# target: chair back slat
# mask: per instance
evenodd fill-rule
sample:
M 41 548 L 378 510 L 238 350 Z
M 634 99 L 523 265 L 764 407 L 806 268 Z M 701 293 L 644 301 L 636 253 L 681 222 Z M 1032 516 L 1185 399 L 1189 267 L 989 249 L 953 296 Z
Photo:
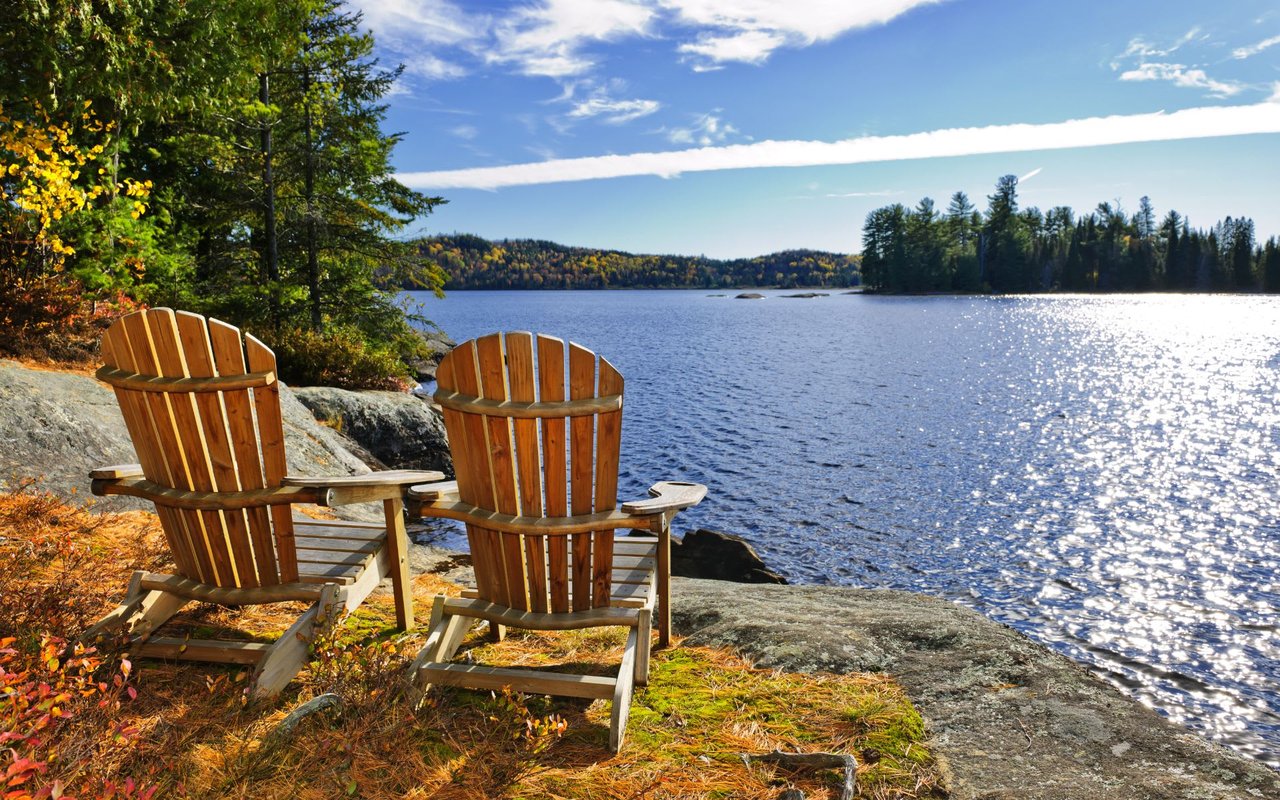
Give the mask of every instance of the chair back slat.
M 562 517 L 612 510 L 616 504 L 622 380 L 616 369 L 585 348 L 552 337 L 522 333 L 492 334 L 460 344 L 440 363 L 437 373 L 440 394 L 454 399 L 442 409 L 455 463 L 460 499 L 483 510 L 528 518 Z M 562 613 L 610 605 L 613 529 L 574 534 L 496 532 L 471 523 L 467 526 L 479 595 L 487 600 L 521 610 Z M 570 407 L 533 405 L 569 401 Z
M 224 406 L 227 398 L 203 392 L 191 395 L 198 411 L 210 476 L 207 488 L 218 491 L 237 491 L 242 488 L 237 471 Z M 207 323 L 203 317 L 187 312 L 177 312 L 175 316 L 181 350 L 185 357 L 187 374 L 194 378 L 217 378 Z M 220 515 L 235 570 L 236 582 L 243 587 L 260 586 L 248 533 L 249 527 L 245 510 L 223 510 L 215 513 Z
M 139 463 L 147 476 L 164 474 L 168 466 L 158 452 L 157 441 L 150 410 L 145 395 L 139 392 L 125 391 L 116 387 L 115 392 L 127 429 L 134 444 Z M 157 509 L 165 537 L 179 570 L 190 577 L 198 578 L 199 572 L 185 528 L 178 518 L 175 509 L 162 507 Z M 124 325 L 117 322 L 105 333 L 101 350 L 106 361 L 130 372 L 136 372 Z
M 175 487 L 200 491 L 214 491 L 209 453 L 194 395 L 190 393 L 164 393 L 179 447 L 184 476 L 183 485 Z M 188 523 L 193 534 L 198 534 L 195 543 L 200 554 L 207 554 L 214 576 L 210 582 L 220 585 L 236 585 L 237 579 L 227 535 L 226 521 L 215 511 L 184 511 L 179 513 Z M 154 356 L 154 368 L 145 369 L 146 374 L 189 377 L 181 345 L 176 316 L 170 309 L 159 309 L 143 318 L 150 333 Z
M 599 414 L 597 419 L 594 511 L 613 509 L 617 503 L 617 494 L 622 412 L 618 410 Z M 598 606 L 607 605 L 611 589 L 613 531 L 596 531 L 593 545 L 593 603 Z M 623 380 L 621 375 L 603 356 L 599 361 L 598 388 L 596 396 L 623 395 Z
M 568 516 L 567 464 L 566 452 L 567 440 L 567 419 L 553 417 L 540 419 L 544 489 L 544 515 L 555 517 Z M 565 377 L 565 350 L 563 340 L 539 334 L 537 342 L 539 400 L 543 402 L 557 402 L 567 400 Z M 561 613 L 569 611 L 568 556 L 568 537 L 556 536 L 547 538 L 549 603 L 551 611 Z
M 138 376 L 192 381 L 142 381 L 133 386 L 113 384 L 146 480 L 165 487 L 194 492 L 232 492 L 280 486 L 286 469 L 274 355 L 264 345 L 231 326 L 195 315 L 161 308 L 135 312 L 115 322 L 104 337 L 103 354 L 107 367 Z M 250 588 L 297 580 L 289 505 L 232 510 L 179 509 L 158 504 L 157 510 L 180 575 L 215 587 Z M 252 372 L 269 374 L 254 387 L 211 390 L 211 384 L 200 385 L 200 379 L 248 375 Z
M 490 464 L 485 420 L 481 416 L 444 409 L 446 428 L 449 433 L 461 500 L 480 507 L 495 509 L 496 502 Z M 498 533 L 478 526 L 468 526 L 468 534 L 479 591 L 493 601 L 508 605 L 505 572 L 501 567 Z M 472 396 L 479 396 L 480 384 L 475 357 L 475 341 L 467 341 L 458 346 L 442 363 L 437 372 L 437 380 L 440 385 L 450 385 Z M 457 461 L 458 456 L 463 456 L 462 462 Z
M 176 428 L 169 398 L 166 393 L 146 393 L 141 404 L 147 419 L 157 471 L 156 477 L 146 477 L 166 486 L 182 489 L 193 489 L 191 478 L 185 461 L 185 449 Z M 181 375 L 180 368 L 159 364 L 154 349 L 152 328 L 163 326 L 168 321 L 161 308 L 151 311 L 127 315 L 118 322 L 124 330 L 129 363 L 117 365 L 142 374 L 176 377 Z M 216 585 L 219 578 L 210 552 L 202 518 L 197 512 L 176 509 L 173 513 L 179 541 L 183 542 L 187 554 L 197 572 L 199 580 Z
M 254 396 L 249 390 L 222 392 L 222 404 L 228 439 L 234 459 L 237 478 L 242 491 L 266 488 L 256 426 L 235 422 L 252 420 L 254 416 Z M 270 586 L 279 582 L 274 556 L 271 550 L 270 515 L 265 508 L 258 507 L 245 510 L 246 535 L 235 540 L 236 547 L 252 552 L 253 573 L 259 585 Z M 213 366 L 219 376 L 247 374 L 243 337 L 239 329 L 216 320 L 209 320 L 207 326 Z
M 281 486 L 287 471 L 283 424 L 279 396 L 279 383 L 253 390 L 253 395 L 263 462 L 264 485 L 272 488 Z M 287 583 L 298 580 L 292 511 L 288 505 L 275 505 L 270 510 L 274 537 L 275 553 L 278 564 L 278 579 Z M 276 367 L 275 353 L 252 335 L 245 334 L 245 347 L 249 370 L 257 372 L 275 371 Z M 263 555 L 269 558 L 271 550 L 269 542 L 262 542 Z
M 511 420 L 513 432 L 521 514 L 535 517 L 543 515 L 542 474 L 537 420 L 532 418 L 515 418 Z M 537 378 L 534 367 L 533 338 L 528 332 L 507 333 L 505 340 L 510 400 L 531 404 L 537 400 Z M 546 536 L 524 536 L 516 539 L 523 539 L 524 557 L 529 599 L 529 610 L 537 612 L 548 611 L 548 594 Z

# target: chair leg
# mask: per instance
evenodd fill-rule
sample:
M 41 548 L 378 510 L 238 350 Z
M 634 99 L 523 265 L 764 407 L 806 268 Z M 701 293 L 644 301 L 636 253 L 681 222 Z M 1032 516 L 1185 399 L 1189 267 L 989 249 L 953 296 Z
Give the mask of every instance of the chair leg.
M 407 631 L 415 626 L 411 579 L 409 567 L 409 543 L 404 520 L 404 501 L 398 497 L 384 501 L 384 514 L 386 529 L 389 569 L 392 581 L 397 623 L 401 631 Z
M 495 622 L 489 621 L 488 638 L 494 643 L 503 641 L 506 635 L 506 626 Z
M 435 662 L 445 662 L 452 658 L 475 620 L 461 615 L 444 615 L 445 596 L 438 595 L 433 606 L 428 639 L 410 666 L 410 680 L 418 686 L 418 670 L 425 664 Z M 427 686 L 419 685 L 420 691 L 426 691 Z
M 652 625 L 652 610 L 646 608 L 639 611 L 639 621 L 636 631 L 638 640 L 634 674 L 635 684 L 642 686 L 648 686 L 650 671 L 650 660 Z
M 664 512 L 653 528 L 658 537 L 657 556 L 657 600 L 656 609 L 659 634 L 658 648 L 664 648 L 670 645 L 671 625 L 670 588 L 670 544 L 671 520 L 674 512 Z
M 131 578 L 130 585 L 123 602 L 80 635 L 76 643 L 89 644 L 101 637 L 123 629 L 138 641 L 144 641 L 153 632 L 167 621 L 189 601 L 166 592 L 142 590 L 140 583 L 147 573 L 143 571 L 136 571 Z
M 631 701 L 635 671 L 637 667 L 637 655 L 639 632 L 637 628 L 630 628 L 614 692 L 611 719 L 609 747 L 611 751 L 617 753 L 622 747 Z
M 270 697 L 279 693 L 307 662 L 310 648 L 317 635 L 333 623 L 335 612 L 341 603 L 338 586 L 330 584 L 325 587 L 319 600 L 305 611 L 294 623 L 264 654 L 254 670 L 251 693 L 254 698 Z

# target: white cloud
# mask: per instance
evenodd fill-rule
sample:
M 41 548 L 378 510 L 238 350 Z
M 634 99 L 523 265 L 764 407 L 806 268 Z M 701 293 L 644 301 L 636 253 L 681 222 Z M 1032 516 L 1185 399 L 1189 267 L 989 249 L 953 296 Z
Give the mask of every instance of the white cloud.
M 433 80 L 446 80 L 460 78 L 467 74 L 466 70 L 459 65 L 451 63 L 430 54 L 419 54 L 402 58 L 406 74 Z
M 696 42 L 680 45 L 680 51 L 706 60 L 694 64 L 695 69 L 730 61 L 760 64 L 781 46 L 804 46 L 833 39 L 849 31 L 884 24 L 917 7 L 937 3 L 944 0 L 658 0 L 659 4 L 672 12 L 680 23 L 700 29 Z
M 1020 152 L 1263 133 L 1280 133 L 1280 102 L 1266 102 L 1250 105 L 1191 108 L 1178 111 L 1088 118 L 1048 124 L 1017 124 L 942 130 L 899 136 L 864 137 L 834 142 L 812 141 L 773 141 L 672 151 L 551 160 L 535 163 L 431 172 L 399 173 L 397 179 L 417 189 L 494 189 L 504 187 L 646 175 L 674 177 L 686 172 L 769 167 L 791 167 L 865 163 L 1011 152 Z
M 652 114 L 660 108 L 660 102 L 645 99 L 615 100 L 601 94 L 597 94 L 575 104 L 568 114 L 569 118 L 582 119 L 602 117 L 605 122 L 612 124 L 622 124 Z
M 594 66 L 594 61 L 581 50 L 587 43 L 611 41 L 630 36 L 646 34 L 654 13 L 651 8 L 624 0 L 545 0 L 541 4 L 520 9 L 512 19 L 500 23 L 495 30 L 496 46 L 484 55 L 487 61 L 513 64 L 524 74 L 561 78 L 585 73 Z
M 725 142 L 729 137 L 739 134 L 738 130 L 732 125 L 723 121 L 718 115 L 718 108 L 716 112 L 699 115 L 689 127 L 672 129 L 666 132 L 668 140 L 675 144 L 708 146 Z
M 1159 47 L 1150 43 L 1142 37 L 1136 37 L 1130 40 L 1125 52 L 1121 54 L 1121 58 L 1136 56 L 1141 58 L 1160 57 L 1165 57 L 1175 52 L 1194 39 L 1200 34 L 1201 29 L 1197 26 L 1192 28 L 1185 34 L 1171 45 L 1164 47 Z M 1117 69 L 1119 65 L 1113 61 L 1112 68 Z
M 474 125 L 463 124 L 454 127 L 449 130 L 451 134 L 461 139 L 468 140 L 475 139 L 478 135 L 479 131 Z
M 1023 183 L 1039 174 L 1043 170 L 1039 167 L 1034 169 L 1028 173 L 1018 178 L 1018 183 Z
M 1143 63 L 1136 68 L 1123 72 L 1120 76 L 1121 81 L 1169 81 L 1180 87 L 1205 89 L 1211 96 L 1222 97 L 1230 97 L 1242 91 L 1244 87 L 1240 83 L 1218 81 L 1211 78 L 1201 69 L 1188 68 L 1180 64 L 1156 63 Z
M 447 0 L 358 0 L 357 5 L 363 13 L 364 23 L 373 29 L 380 42 L 385 38 L 400 40 L 410 37 L 413 41 L 437 44 L 455 44 L 480 37 L 488 23 L 483 17 L 469 15 Z
M 1280 43 L 1280 35 L 1269 38 L 1248 46 L 1236 48 L 1232 52 L 1232 56 L 1236 59 L 1246 59 Z
M 696 42 L 679 45 L 679 52 L 700 56 L 715 64 L 728 61 L 733 61 L 757 64 L 767 59 L 772 52 L 786 43 L 788 38 L 778 33 L 755 30 L 749 30 L 727 36 L 701 35 Z M 700 62 L 695 68 L 701 71 L 707 71 Z
M 828 198 L 856 198 L 879 197 L 888 197 L 897 195 L 903 193 L 900 191 L 881 190 L 883 191 L 870 191 L 834 193 L 829 193 L 824 196 Z

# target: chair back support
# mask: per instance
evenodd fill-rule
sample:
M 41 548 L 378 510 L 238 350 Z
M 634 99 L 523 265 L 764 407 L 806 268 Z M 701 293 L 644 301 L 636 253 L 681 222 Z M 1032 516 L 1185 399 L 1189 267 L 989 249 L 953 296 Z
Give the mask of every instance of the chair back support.
M 132 313 L 114 322 L 102 340 L 103 366 L 97 376 L 112 384 L 146 479 L 163 487 L 187 491 L 228 492 L 279 487 L 287 469 L 274 353 L 258 340 L 229 325 L 194 314 L 159 308 Z M 298 580 L 290 505 L 229 510 L 202 510 L 167 507 L 160 502 L 156 508 L 178 570 L 184 576 L 217 587 L 259 587 Z
M 610 605 L 613 529 L 574 534 L 558 533 L 549 520 L 612 510 L 616 507 L 623 380 L 611 363 L 575 343 L 567 346 L 558 338 L 521 332 L 487 335 L 458 345 L 438 366 L 436 400 L 442 405 L 461 500 L 486 511 L 518 517 L 538 527 L 523 533 L 501 532 L 468 523 L 467 529 L 480 598 L 516 609 L 537 612 L 568 612 Z

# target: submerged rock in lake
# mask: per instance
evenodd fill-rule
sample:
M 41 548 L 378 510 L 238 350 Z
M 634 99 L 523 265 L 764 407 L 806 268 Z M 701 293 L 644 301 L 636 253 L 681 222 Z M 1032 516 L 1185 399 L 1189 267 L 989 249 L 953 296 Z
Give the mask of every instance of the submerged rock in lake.
M 742 583 L 766 583 L 783 584 L 788 583 L 784 577 L 770 570 L 751 545 L 742 537 L 727 533 L 703 529 L 687 532 L 682 541 L 673 541 L 671 547 L 671 569 L 673 575 Z
M 807 292 L 805 293 L 800 293 L 785 295 L 783 295 L 784 298 L 807 299 L 830 296 L 829 293 L 813 292 Z

